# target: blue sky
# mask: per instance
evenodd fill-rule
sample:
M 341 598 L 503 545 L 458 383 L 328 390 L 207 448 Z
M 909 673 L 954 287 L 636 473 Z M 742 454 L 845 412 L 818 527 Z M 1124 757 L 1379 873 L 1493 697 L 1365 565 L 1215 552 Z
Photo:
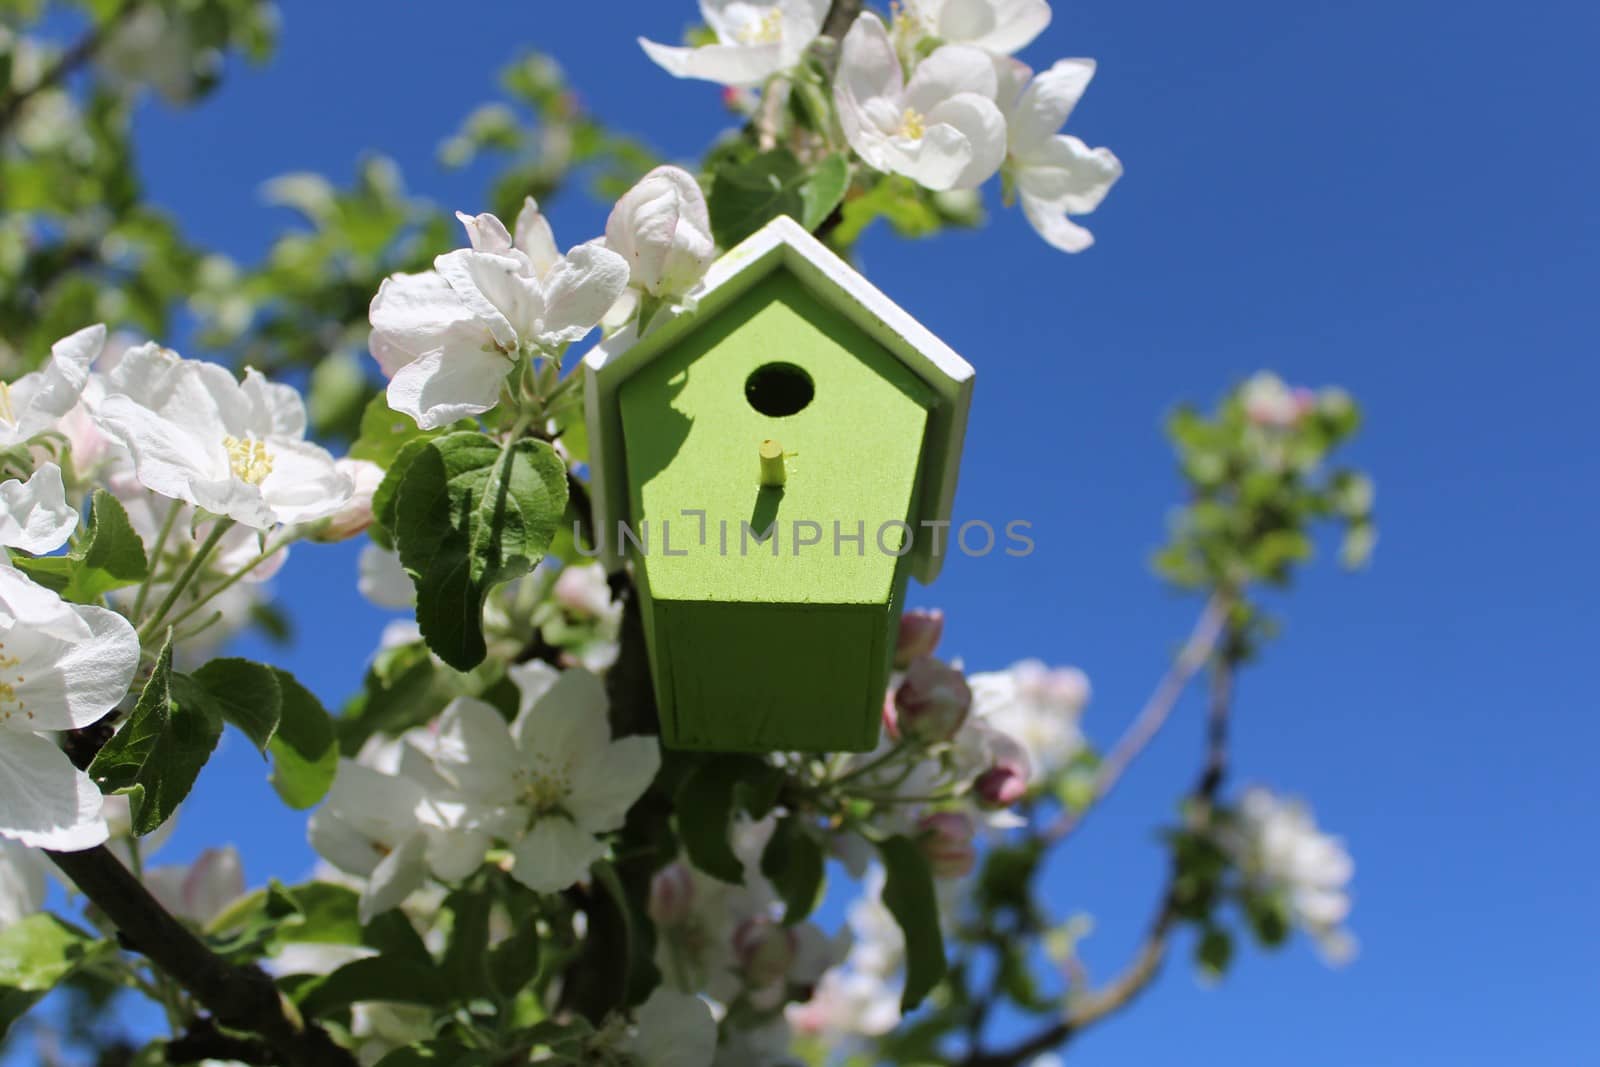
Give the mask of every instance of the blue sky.
M 1370 571 L 1349 577 L 1325 559 L 1282 604 L 1286 634 L 1241 681 L 1236 775 L 1306 795 L 1356 854 L 1358 961 L 1335 973 L 1300 942 L 1270 958 L 1248 951 L 1219 990 L 1200 987 L 1180 957 L 1138 1008 L 1080 1041 L 1072 1062 L 1102 1066 L 1227 1061 L 1235 1065 L 1573 1064 L 1597 1061 L 1592 1016 L 1600 980 L 1600 860 L 1589 821 L 1596 809 L 1594 659 L 1600 504 L 1596 499 L 1600 222 L 1593 191 L 1600 155 L 1587 113 L 1600 93 L 1592 49 L 1600 17 L 1579 3 L 1179 2 L 1072 0 L 1023 59 L 1096 56 L 1100 72 L 1069 129 L 1121 156 L 1128 174 L 1090 224 L 1100 243 L 1078 258 L 1049 250 L 1015 213 L 998 210 L 989 229 L 912 244 L 875 232 L 861 248 L 865 273 L 975 365 L 979 376 L 957 510 L 961 518 L 1032 520 L 1039 549 L 1029 558 L 952 559 L 937 585 L 912 596 L 951 615 L 945 650 L 987 670 L 1028 655 L 1084 667 L 1096 685 L 1085 726 L 1107 744 L 1138 707 L 1197 608 L 1159 588 L 1144 566 L 1178 490 L 1159 419 L 1179 399 L 1211 400 L 1229 383 L 1266 366 L 1305 384 L 1343 384 L 1364 403 L 1369 422 L 1350 457 L 1376 473 L 1382 541 Z M 671 41 L 694 16 L 690 3 L 286 2 L 281 54 L 266 70 L 240 70 L 196 113 L 147 108 L 139 122 L 143 167 L 155 199 L 182 215 L 195 239 L 251 260 L 288 220 L 258 196 L 265 178 L 303 168 L 346 178 L 364 148 L 392 154 L 415 192 L 455 208 L 481 208 L 482 173 L 448 174 L 434 163 L 437 144 L 493 87 L 494 72 L 523 45 L 554 52 L 595 113 L 688 160 L 727 122 L 713 86 L 667 79 L 632 44 L 636 33 Z M 1198 764 L 1198 708 L 1185 704 L 1164 736 L 1052 870 L 1047 892 L 1057 910 L 1095 915 L 1087 961 L 1102 976 L 1125 960 L 1155 898 L 1165 859 L 1152 835 Z M 278 585 L 299 612 L 300 643 L 284 663 L 333 703 L 354 688 L 384 620 L 354 594 L 354 549 L 299 548 Z M 310 863 L 300 821 L 281 813 L 248 746 L 233 740 L 208 770 L 167 855 L 176 859 L 224 838 L 247 842 L 253 880 L 300 874 Z M 563 244 L 598 234 L 606 207 L 566 197 L 550 207 Z

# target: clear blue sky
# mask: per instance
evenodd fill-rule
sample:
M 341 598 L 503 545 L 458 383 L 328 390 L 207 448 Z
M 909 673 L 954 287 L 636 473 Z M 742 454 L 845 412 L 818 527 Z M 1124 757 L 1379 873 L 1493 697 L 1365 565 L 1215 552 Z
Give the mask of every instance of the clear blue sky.
M 1121 155 L 1128 175 L 1091 223 L 1100 244 L 1075 259 L 1050 250 L 1011 212 L 985 230 L 912 245 L 875 233 L 861 253 L 866 273 L 979 369 L 958 509 L 962 517 L 1033 520 L 1039 549 L 1030 559 L 953 560 L 936 587 L 913 595 L 951 613 L 946 650 L 986 669 L 1029 655 L 1084 667 L 1096 684 L 1087 728 L 1108 743 L 1144 697 L 1195 608 L 1159 589 L 1144 567 L 1177 490 L 1159 419 L 1180 398 L 1212 399 L 1227 383 L 1265 366 L 1308 384 L 1342 383 L 1364 403 L 1370 421 L 1352 457 L 1376 472 L 1382 539 L 1372 570 L 1352 578 L 1321 564 L 1286 602 L 1287 632 L 1241 686 L 1236 773 L 1306 795 L 1355 853 L 1359 961 L 1341 973 L 1326 970 L 1303 943 L 1271 958 L 1248 951 L 1220 990 L 1201 988 L 1180 959 L 1136 1010 L 1082 1040 L 1072 1061 L 1092 1066 L 1226 1061 L 1236 1066 L 1600 1063 L 1593 1016 L 1600 987 L 1600 860 L 1595 847 L 1597 717 L 1593 688 L 1600 505 L 1596 492 L 1600 252 L 1600 149 L 1590 113 L 1600 93 L 1594 8 L 1565 0 L 1545 4 L 1073 0 L 1023 57 L 1040 67 L 1061 56 L 1094 55 L 1101 66 L 1072 131 Z M 195 238 L 248 260 L 287 220 L 258 199 L 265 178 L 303 168 L 346 177 L 363 148 L 392 153 L 418 194 L 476 212 L 483 175 L 445 173 L 433 162 L 437 142 L 491 89 L 495 70 L 525 44 L 555 52 L 594 112 L 689 160 L 725 122 L 713 86 L 667 79 L 632 44 L 635 33 L 670 41 L 693 16 L 692 3 L 286 2 L 281 55 L 266 71 L 240 71 L 197 113 L 148 108 L 139 122 L 143 166 L 156 199 L 182 215 Z M 1151 907 L 1165 860 L 1152 835 L 1197 762 L 1197 708 L 1190 705 L 1055 870 L 1048 887 L 1056 908 L 1096 915 L 1088 962 L 1104 975 L 1124 959 Z M 384 620 L 355 596 L 353 550 L 298 548 L 279 588 L 304 609 L 289 666 L 332 702 L 352 690 Z M 300 874 L 310 863 L 300 824 L 277 808 L 247 747 L 235 740 L 207 771 L 168 857 L 229 837 L 249 841 L 252 880 Z M 568 197 L 551 208 L 564 245 L 598 234 L 605 208 Z

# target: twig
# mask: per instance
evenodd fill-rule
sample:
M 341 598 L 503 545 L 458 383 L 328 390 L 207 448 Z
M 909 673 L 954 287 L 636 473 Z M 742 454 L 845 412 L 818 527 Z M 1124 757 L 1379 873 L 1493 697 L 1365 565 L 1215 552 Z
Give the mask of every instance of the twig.
M 821 34 L 832 38 L 836 41 L 840 41 L 853 24 L 863 9 L 863 0 L 834 0 L 821 30 Z
M 47 852 L 58 868 L 113 922 L 128 946 L 142 954 L 191 993 L 222 1026 L 257 1035 L 281 1062 L 299 1067 L 356 1067 L 355 1059 L 314 1022 L 306 1022 L 278 990 L 270 977 L 257 967 L 238 967 L 218 956 L 167 911 L 109 850 L 102 846 L 79 852 Z
M 1126 1008 L 1153 982 L 1166 958 L 1172 933 L 1180 920 L 1179 869 L 1175 860 L 1157 909 L 1131 961 L 1107 984 L 1073 1000 L 1062 1018 L 1036 1034 L 1012 1046 L 996 1051 L 973 1050 L 962 1067 L 1015 1067 L 1048 1050 L 1060 1047 L 1081 1031 Z M 1189 792 L 1189 817 L 1194 825 L 1204 828 L 1211 818 L 1217 796 L 1227 775 L 1229 728 L 1235 669 L 1240 657 L 1235 628 L 1227 623 L 1233 599 L 1219 595 L 1214 601 L 1225 629 L 1217 647 L 1218 635 L 1212 635 L 1213 661 L 1206 735 L 1206 754 L 1199 777 Z
M 1099 767 L 1088 802 L 1081 808 L 1062 811 L 1042 836 L 1047 843 L 1058 842 L 1076 831 L 1094 808 L 1114 789 L 1125 772 L 1160 731 L 1178 701 L 1194 677 L 1212 656 L 1228 612 L 1226 601 L 1219 594 L 1208 601 L 1187 641 L 1136 718 Z

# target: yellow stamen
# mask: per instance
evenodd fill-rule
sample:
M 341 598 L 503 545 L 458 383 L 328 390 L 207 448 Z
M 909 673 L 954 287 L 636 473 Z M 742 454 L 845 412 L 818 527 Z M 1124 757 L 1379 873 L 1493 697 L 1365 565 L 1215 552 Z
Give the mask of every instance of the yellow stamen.
M 908 106 L 902 114 L 898 135 L 913 140 L 921 140 L 925 133 L 925 121 L 924 116 Z
M 17 421 L 11 399 L 9 384 L 0 381 L 0 420 L 13 424 Z
M 746 45 L 769 44 L 781 42 L 783 35 L 782 14 L 780 9 L 772 7 L 762 17 L 740 28 L 735 34 L 738 41 Z
M 223 444 L 228 455 L 231 471 L 234 476 L 249 485 L 259 486 L 272 471 L 272 459 L 264 441 L 252 438 L 237 438 L 230 435 L 224 438 Z

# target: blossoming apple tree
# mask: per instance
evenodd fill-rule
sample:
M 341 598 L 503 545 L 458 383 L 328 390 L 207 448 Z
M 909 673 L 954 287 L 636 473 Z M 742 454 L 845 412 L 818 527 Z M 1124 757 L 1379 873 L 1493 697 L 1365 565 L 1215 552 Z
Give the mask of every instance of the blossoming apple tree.
M 1091 686 L 1082 671 L 1029 659 L 981 674 L 940 658 L 941 612 L 916 610 L 902 617 L 879 748 L 867 754 L 710 755 L 662 750 L 630 573 L 591 562 L 580 379 L 562 369 L 571 345 L 694 312 L 697 285 L 714 257 L 780 213 L 791 215 L 844 254 L 878 220 L 909 237 L 984 221 L 978 189 L 994 179 L 1041 238 L 1068 253 L 1093 243 L 1083 225 L 1122 173 L 1116 155 L 1061 131 L 1095 72 L 1092 59 L 1062 58 L 1037 73 L 1016 57 L 1051 20 L 1047 0 L 910 0 L 878 13 L 853 0 L 701 0 L 703 24 L 682 46 L 640 41 L 664 75 L 717 82 L 740 124 L 691 173 L 585 114 L 548 59 L 525 57 L 443 148 L 447 163 L 491 155 L 504 165 L 486 204 L 449 218 L 403 194 L 393 166 L 371 158 L 349 190 L 301 173 L 269 188 L 307 222 L 249 271 L 197 247 L 139 195 L 127 119 L 144 91 L 184 105 L 205 95 L 230 51 L 271 52 L 272 9 L 258 0 L 96 0 L 81 6 L 82 38 L 52 45 L 53 3 L 0 3 L 0 359 L 0 906 L 0 1020 L 14 1043 L 43 1038 L 62 1010 L 110 1019 L 100 1062 L 343 1065 L 954 1063 L 991 1067 L 1038 1062 L 1126 1008 L 1180 946 L 1220 976 L 1242 933 L 1269 947 L 1303 932 L 1334 962 L 1348 957 L 1349 856 L 1300 802 L 1261 786 L 1234 789 L 1227 764 L 1235 676 L 1272 637 L 1257 591 L 1290 582 L 1322 524 L 1343 528 L 1345 562 L 1359 565 L 1373 543 L 1371 483 L 1332 461 L 1359 421 L 1342 391 L 1292 388 L 1265 371 L 1168 423 L 1186 492 L 1155 570 L 1198 602 L 1196 625 L 1122 734 L 1102 749 L 1082 726 Z M 1144 938 L 1118 973 L 1090 975 L 1075 952 L 1084 921 L 1039 891 L 1041 877 L 1202 677 L 1208 713 L 1196 773 L 1163 837 L 1171 860 Z M 335 715 L 282 668 L 228 656 L 227 640 L 246 626 L 282 626 L 265 580 L 319 543 L 366 536 L 358 584 L 374 603 L 416 611 L 384 634 L 362 686 Z M 248 885 L 249 841 L 218 844 L 186 867 L 151 862 L 225 730 L 259 749 L 283 804 L 303 813 L 321 865 L 311 881 Z M 543 210 L 581 167 L 615 203 L 602 236 L 563 246 Z M 188 358 L 159 343 L 180 300 L 200 319 L 199 343 L 224 362 Z M 167 1020 L 161 1034 L 117 1030 L 118 995 L 147 997 Z M 843 902 L 843 926 L 816 918 L 828 897 Z

